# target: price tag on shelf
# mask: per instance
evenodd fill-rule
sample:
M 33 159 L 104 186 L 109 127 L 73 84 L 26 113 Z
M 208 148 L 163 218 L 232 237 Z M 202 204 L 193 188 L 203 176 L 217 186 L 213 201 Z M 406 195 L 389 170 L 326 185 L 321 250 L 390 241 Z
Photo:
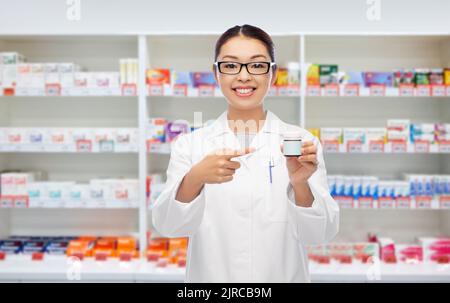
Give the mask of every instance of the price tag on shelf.
M 95 254 L 95 261 L 107 261 L 108 257 L 108 254 L 105 252 L 101 252 L 97 251 Z
M 33 254 L 32 252 L 31 260 L 34 261 L 43 261 L 44 257 L 44 253 L 40 252 L 34 252 Z
M 430 85 L 417 85 L 416 90 L 416 96 L 423 97 L 429 97 L 431 94 L 431 89 Z
M 396 208 L 401 209 L 411 209 L 411 201 L 410 197 L 397 197 L 396 200 Z
M 338 97 L 339 95 L 339 86 L 336 84 L 326 84 L 324 88 L 324 96 L 331 97 Z
M 149 95 L 152 96 L 163 96 L 164 94 L 164 88 L 162 84 L 150 84 L 148 87 Z
M 416 196 L 415 198 L 416 204 L 416 208 L 419 209 L 431 209 L 432 207 L 432 196 Z
M 359 96 L 359 87 L 361 87 L 357 84 L 347 84 L 344 86 L 343 95 L 346 96 L 351 97 L 355 97 Z
M 93 145 L 91 140 L 77 140 L 76 143 L 76 152 L 92 152 L 92 145 Z
M 445 209 L 450 209 L 450 195 L 446 195 L 444 196 L 440 196 L 439 198 L 439 202 L 440 208 Z
M 288 87 L 286 86 L 278 86 L 277 89 L 277 95 L 283 97 L 289 96 L 288 95 Z
M 404 97 L 413 97 L 414 95 L 414 84 L 400 84 L 399 87 L 399 96 Z
M 403 141 L 391 141 L 391 147 L 392 153 L 406 153 L 407 151 L 407 143 Z
M 214 97 L 214 95 L 215 87 L 212 85 L 200 85 L 198 88 L 199 96 L 202 97 Z
M 188 92 L 188 88 L 187 85 L 175 84 L 173 88 L 173 95 L 177 97 L 183 97 L 187 96 Z
M 427 141 L 418 140 L 414 142 L 414 151 L 417 153 L 429 153 L 430 151 L 430 143 Z
M 132 253 L 126 252 L 121 252 L 119 255 L 119 260 L 122 262 L 129 262 L 131 261 L 133 256 L 132 257 Z
M 59 84 L 46 84 L 45 87 L 45 94 L 48 96 L 60 96 L 61 94 L 61 85 Z
M 339 141 L 335 140 L 337 141 L 328 140 L 330 141 L 325 141 L 321 144 L 323 144 L 323 148 L 324 152 L 329 153 L 337 153 L 341 150 L 339 150 L 339 145 L 340 147 Z
M 370 197 L 362 197 L 358 199 L 358 208 L 363 209 L 373 209 L 374 207 L 374 202 L 372 198 Z
M 384 97 L 386 94 L 386 89 L 385 85 L 378 85 L 374 84 L 370 86 L 370 96 L 379 97 Z
M 384 141 L 380 140 L 374 140 L 369 142 L 369 152 L 372 153 L 384 153 L 385 147 Z
M 390 197 L 380 197 L 378 200 L 378 205 L 380 209 L 390 209 L 395 208 L 395 201 Z
M 14 206 L 14 200 L 13 196 L 0 196 L 0 208 L 13 208 Z
M 442 97 L 446 96 L 446 87 L 443 85 L 432 85 L 431 88 L 431 92 L 432 96 L 437 97 Z
M 353 208 L 355 207 L 354 202 L 354 201 L 353 197 L 341 196 L 337 196 L 334 198 L 337 203 L 338 203 L 341 208 L 347 208 L 345 209 Z
M 300 86 L 298 85 L 288 85 L 287 90 L 287 95 L 290 96 L 300 96 Z
M 439 152 L 442 153 L 450 153 L 450 141 L 440 141 L 439 144 Z
M 277 96 L 277 87 L 273 86 L 271 86 L 268 92 L 268 96 L 273 96 L 271 97 L 276 96 Z
M 363 146 L 362 142 L 358 141 L 350 140 L 347 143 L 347 152 L 350 153 L 361 153 L 363 150 Z
M 14 199 L 14 208 L 28 208 L 29 204 L 29 197 L 27 196 L 15 196 Z
M 125 96 L 136 96 L 137 94 L 137 88 L 136 84 L 122 84 L 122 95 Z
M 99 151 L 102 152 L 114 152 L 114 142 L 111 140 L 103 140 L 99 142 Z
M 321 87 L 318 85 L 310 85 L 306 87 L 306 95 L 309 96 L 316 97 L 321 96 Z

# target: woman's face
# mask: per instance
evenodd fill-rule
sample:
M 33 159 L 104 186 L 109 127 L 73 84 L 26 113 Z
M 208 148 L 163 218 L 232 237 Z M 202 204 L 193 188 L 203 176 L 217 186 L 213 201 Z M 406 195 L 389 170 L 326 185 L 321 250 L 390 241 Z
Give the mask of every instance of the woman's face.
M 235 75 L 223 74 L 217 70 L 215 74 L 216 80 L 219 84 L 224 95 L 227 100 L 229 105 L 240 110 L 248 110 L 260 107 L 271 85 L 275 81 L 275 77 L 271 68 L 268 74 L 258 75 L 249 74 L 246 68 L 242 67 L 240 73 Z M 246 37 L 238 36 L 227 41 L 221 48 L 217 61 L 229 61 L 242 63 L 255 62 L 270 62 L 272 61 L 265 45 L 260 41 L 256 39 Z

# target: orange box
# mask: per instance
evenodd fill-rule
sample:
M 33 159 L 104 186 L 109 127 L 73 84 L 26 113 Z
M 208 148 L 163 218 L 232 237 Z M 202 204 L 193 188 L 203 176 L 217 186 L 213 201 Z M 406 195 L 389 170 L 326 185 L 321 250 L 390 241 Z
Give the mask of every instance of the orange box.
M 119 237 L 117 240 L 117 256 L 120 257 L 123 255 L 132 254 L 130 255 L 134 258 L 138 258 L 139 257 L 139 253 L 137 250 L 137 241 L 135 238 L 131 237 Z
M 169 239 L 165 238 L 153 238 L 155 239 L 151 239 L 149 243 L 148 249 L 153 250 L 168 250 L 169 248 Z
M 71 241 L 70 241 L 66 251 L 67 256 L 78 256 L 91 257 L 92 255 L 92 250 L 94 245 L 94 241 L 78 240 L 73 240 Z

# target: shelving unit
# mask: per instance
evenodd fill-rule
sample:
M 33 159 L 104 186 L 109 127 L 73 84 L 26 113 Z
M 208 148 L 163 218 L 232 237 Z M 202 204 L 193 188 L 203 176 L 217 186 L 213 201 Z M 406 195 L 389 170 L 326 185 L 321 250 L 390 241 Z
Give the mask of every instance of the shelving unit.
M 92 153 L 9 151 L 0 151 L 0 169 L 45 170 L 52 181 L 84 181 L 101 176 L 138 178 L 140 183 L 139 208 L 132 209 L 0 209 L 0 237 L 11 235 L 69 235 L 92 234 L 96 235 L 129 234 L 139 237 L 142 254 L 146 250 L 147 230 L 151 228 L 151 214 L 148 210 L 145 191 L 146 174 L 165 171 L 168 165 L 170 148 L 166 145 L 147 154 L 145 138 L 146 123 L 149 118 L 162 117 L 170 120 L 183 119 L 193 123 L 194 112 L 202 112 L 203 122 L 215 118 L 226 109 L 226 102 L 220 94 L 210 97 L 151 96 L 145 86 L 145 72 L 147 68 L 172 68 L 179 71 L 209 71 L 213 61 L 213 47 L 219 33 L 174 33 L 158 34 L 150 33 L 119 36 L 0 36 L 0 51 L 18 51 L 34 62 L 75 62 L 93 71 L 118 71 L 120 57 L 135 57 L 139 59 L 139 89 L 136 96 L 123 96 L 116 93 L 100 96 L 0 96 L 0 127 L 138 127 L 140 134 L 137 152 L 122 153 Z M 281 67 L 292 61 L 300 63 L 302 69 L 301 94 L 291 96 L 268 96 L 264 105 L 283 120 L 306 128 L 325 127 L 383 127 L 387 119 L 404 118 L 420 122 L 450 122 L 450 97 L 402 97 L 392 94 L 377 97 L 361 90 L 359 96 L 309 96 L 306 89 L 306 62 L 338 64 L 340 69 L 347 71 L 367 70 L 380 71 L 401 68 L 450 66 L 450 34 L 399 34 L 290 33 L 274 35 L 277 62 Z M 361 241 L 371 232 L 409 243 L 417 236 L 435 236 L 450 233 L 450 212 L 446 210 L 346 209 L 342 208 L 340 233 L 334 241 Z M 390 179 L 400 178 L 402 173 L 450 174 L 450 153 L 355 153 L 325 153 L 328 174 L 370 174 Z M 87 268 L 93 268 L 88 280 L 163 281 L 182 281 L 183 272 L 155 271 L 143 257 L 123 270 L 114 261 L 98 264 L 93 261 L 83 261 Z M 52 280 L 64 279 L 64 260 L 55 261 L 59 272 L 48 274 L 38 262 L 14 260 L 0 261 L 0 279 L 21 280 L 39 279 Z M 387 280 L 398 281 L 426 280 L 449 281 L 450 273 L 446 270 L 435 275 L 418 267 L 408 276 L 402 273 L 403 268 L 394 269 L 388 266 Z M 322 281 L 336 280 L 363 281 L 361 269 L 351 266 L 334 274 L 324 266 L 313 267 L 313 280 Z M 8 272 L 11 262 L 16 262 L 18 271 Z

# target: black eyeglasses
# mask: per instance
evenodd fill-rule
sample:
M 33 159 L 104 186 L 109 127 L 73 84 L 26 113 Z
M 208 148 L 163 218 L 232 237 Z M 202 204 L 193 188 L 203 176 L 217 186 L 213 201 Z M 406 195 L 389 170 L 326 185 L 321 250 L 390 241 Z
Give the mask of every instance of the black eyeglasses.
M 218 62 L 213 63 L 218 69 L 220 73 L 231 75 L 235 75 L 241 72 L 243 66 L 245 66 L 248 73 L 254 75 L 260 75 L 267 74 L 270 70 L 270 68 L 277 64 L 273 62 L 255 62 L 243 63 L 228 61 L 222 61 Z

